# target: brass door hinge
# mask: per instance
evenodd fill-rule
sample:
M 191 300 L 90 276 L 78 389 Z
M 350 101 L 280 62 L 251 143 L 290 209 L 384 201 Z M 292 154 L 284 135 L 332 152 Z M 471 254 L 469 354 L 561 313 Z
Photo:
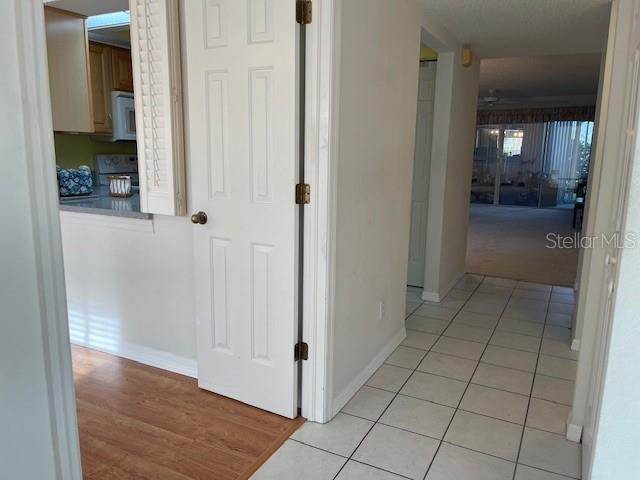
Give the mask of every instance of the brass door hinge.
M 312 0 L 296 0 L 296 19 L 297 23 L 304 25 L 312 23 Z
M 308 344 L 304 342 L 301 342 L 294 345 L 294 361 L 304 360 L 308 360 Z
M 310 185 L 305 183 L 299 183 L 301 184 L 296 184 L 296 188 L 295 193 L 296 204 L 310 204 Z

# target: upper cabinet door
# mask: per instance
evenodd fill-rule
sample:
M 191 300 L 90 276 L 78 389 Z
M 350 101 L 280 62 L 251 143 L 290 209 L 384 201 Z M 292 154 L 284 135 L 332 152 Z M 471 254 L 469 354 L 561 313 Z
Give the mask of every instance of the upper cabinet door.
M 112 48 L 113 70 L 113 89 L 116 90 L 133 92 L 133 83 L 132 62 L 131 53 L 129 50 L 117 48 Z
M 48 60 L 53 126 L 55 131 L 72 132 L 85 132 L 90 133 L 94 131 L 90 85 L 88 39 L 85 17 L 52 8 L 45 8 L 45 14 Z
M 90 41 L 89 48 L 89 55 L 91 79 L 91 86 L 93 105 L 93 116 L 95 132 L 104 133 L 108 133 L 112 132 L 112 116 L 111 103 L 112 77 L 112 62 L 111 47 Z

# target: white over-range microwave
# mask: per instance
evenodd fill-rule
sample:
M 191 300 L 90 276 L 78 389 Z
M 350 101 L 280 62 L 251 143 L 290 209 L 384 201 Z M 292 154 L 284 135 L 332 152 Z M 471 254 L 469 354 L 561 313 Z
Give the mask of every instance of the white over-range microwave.
M 136 140 L 136 128 L 135 113 L 134 96 L 132 92 L 116 91 L 112 91 L 111 95 L 112 105 L 112 124 L 113 132 L 112 141 L 127 140 Z

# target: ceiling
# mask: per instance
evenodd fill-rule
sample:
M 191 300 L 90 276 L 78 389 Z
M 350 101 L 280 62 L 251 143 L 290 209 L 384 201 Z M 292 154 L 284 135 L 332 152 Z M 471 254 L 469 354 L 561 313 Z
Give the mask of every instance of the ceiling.
M 89 32 L 89 39 L 96 42 L 119 46 L 125 48 L 131 48 L 130 35 L 130 25 L 121 25 L 116 27 L 103 28 L 91 30 Z
M 54 7 L 83 15 L 88 17 L 101 14 L 119 12 L 129 10 L 129 0 L 45 0 L 47 4 Z M 95 41 L 120 46 L 126 48 L 130 48 L 130 29 L 129 25 L 119 25 L 115 26 L 93 29 L 89 29 L 89 39 Z
M 503 100 L 503 102 L 498 101 L 494 107 L 501 108 L 546 107 L 585 105 L 595 105 L 598 86 L 601 56 L 598 52 L 589 54 L 561 55 L 491 59 L 482 59 L 480 66 L 480 98 L 493 95 Z
M 82 15 L 89 16 L 120 11 L 129 10 L 129 0 L 49 0 L 48 4 L 57 8 L 77 13 Z
M 608 28 L 610 0 L 419 0 L 430 14 L 463 44 L 468 44 L 480 58 L 489 58 L 580 53 L 602 51 Z
M 608 26 L 610 0 L 417 0 L 425 5 L 428 14 L 432 15 L 462 43 L 470 45 L 479 58 L 490 58 L 594 52 L 602 50 Z M 129 9 L 129 0 L 53 0 L 51 5 L 88 16 Z

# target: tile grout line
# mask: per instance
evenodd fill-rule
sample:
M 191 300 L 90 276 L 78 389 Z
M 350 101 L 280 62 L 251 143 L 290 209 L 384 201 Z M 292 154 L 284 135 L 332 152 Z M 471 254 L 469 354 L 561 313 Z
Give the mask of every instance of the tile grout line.
M 405 320 L 415 313 L 424 303 L 424 300 L 421 300 L 415 308 L 407 315 L 406 310 L 405 313 Z M 405 300 L 405 306 L 408 301 L 409 300 Z M 416 302 L 411 302 L 414 303 Z
M 498 324 L 511 298 L 517 284 L 517 281 L 512 288 L 511 292 L 508 299 L 499 315 L 496 325 L 492 330 L 492 332 L 478 360 L 470 379 L 465 388 L 461 396 L 457 406 L 443 434 L 442 441 L 438 447 L 438 449 L 434 455 L 428 469 L 423 478 L 425 480 L 439 450 L 441 445 L 445 442 L 445 438 L 458 411 L 464 397 L 481 362 L 482 357 L 495 333 Z M 474 291 L 474 295 L 477 290 L 485 281 L 487 277 L 485 276 Z M 447 444 L 451 444 L 450 442 L 446 442 Z
M 347 458 L 347 459 L 332 479 L 336 480 L 346 465 L 351 461 L 353 456 L 374 428 L 379 422 L 379 420 L 397 397 L 400 391 L 411 377 L 415 371 L 415 368 L 403 383 L 390 401 L 370 427 Z M 404 322 L 406 325 L 406 320 L 424 304 L 424 299 L 418 305 L 409 316 L 405 314 Z M 430 349 L 428 349 L 423 355 L 422 360 L 427 354 Z M 381 366 L 385 364 L 384 360 Z M 404 368 L 403 366 L 398 368 Z M 366 383 L 362 386 L 366 385 Z
M 438 336 L 431 346 L 428 353 L 432 351 L 433 346 L 444 336 L 444 332 L 449 328 L 458 314 L 463 310 L 464 306 L 468 303 L 471 298 L 477 291 L 481 284 L 484 282 L 485 276 L 482 276 L 482 278 L 473 289 L 470 294 L 467 298 L 452 317 L 446 326 Z M 443 433 L 441 438 L 431 459 L 423 477 L 425 479 L 439 451 L 441 446 L 444 441 L 444 437 L 448 428 L 448 426 Z M 455 410 L 449 422 L 449 425 L 455 415 Z M 417 371 L 417 366 L 411 376 Z M 434 351 L 436 353 L 440 353 L 438 352 Z M 426 358 L 426 353 L 425 356 Z M 476 367 L 477 369 L 477 364 Z M 468 382 L 467 385 L 468 387 Z M 448 407 L 451 408 L 453 407 Z
M 572 329 L 561 324 L 551 324 L 546 322 L 548 321 L 539 322 L 502 315 L 500 320 L 505 319 L 536 325 L 561 328 L 566 330 L 570 330 Z M 498 328 L 498 331 L 523 336 L 551 340 L 560 342 L 564 342 L 565 340 L 552 337 L 545 337 L 543 335 L 534 335 L 512 330 L 506 330 Z M 407 320 L 414 316 L 431 320 L 446 321 L 441 319 L 418 314 L 414 312 L 404 319 Z M 458 321 L 457 324 L 463 325 L 476 328 L 486 329 L 490 329 L 495 327 L 483 327 L 462 321 Z M 490 315 L 486 313 L 466 311 L 478 315 Z M 407 328 L 407 330 L 412 330 L 426 333 L 430 333 L 432 332 Z M 555 356 L 561 358 L 573 359 L 565 357 L 560 357 L 557 355 L 551 355 L 545 353 L 545 355 Z M 511 347 L 502 347 L 516 350 L 527 351 Z M 484 343 L 482 342 L 474 341 L 477 343 Z M 475 340 L 467 340 L 471 342 Z
M 482 362 L 482 357 L 486 351 L 490 344 L 490 342 L 496 331 L 502 331 L 498 330 L 498 326 L 503 317 L 511 299 L 514 298 L 522 298 L 513 296 L 517 288 L 517 280 L 515 284 L 511 289 L 511 292 L 508 297 L 506 302 L 502 305 L 502 310 L 498 316 L 497 322 L 491 330 L 492 331 L 490 336 L 486 343 L 482 342 L 474 342 L 473 340 L 463 339 L 457 339 L 461 340 L 484 344 L 485 346 L 474 370 L 461 397 L 457 407 L 455 407 L 454 413 L 433 456 L 428 468 L 424 476 L 425 480 L 442 443 L 446 443 L 457 447 L 491 456 L 502 460 L 509 461 L 503 458 L 497 456 L 458 445 L 450 442 L 446 442 L 444 439 L 458 411 L 468 412 L 466 410 L 459 408 L 470 384 L 479 385 L 472 382 L 472 379 L 481 363 L 488 365 L 493 365 L 486 362 Z M 546 300 L 545 321 L 541 323 L 539 322 L 528 322 L 533 324 L 543 325 L 543 329 L 542 336 L 539 337 L 535 336 L 529 336 L 531 337 L 539 339 L 538 352 L 534 352 L 507 347 L 499 346 L 498 347 L 522 352 L 536 354 L 536 365 L 533 372 L 515 369 L 514 370 L 532 374 L 532 382 L 529 395 L 519 394 L 519 395 L 528 397 L 527 404 L 527 411 L 522 425 L 514 422 L 511 422 L 486 415 L 469 412 L 474 414 L 517 425 L 522 427 L 522 432 L 518 448 L 518 452 L 515 461 L 511 461 L 509 462 L 514 464 L 514 478 L 516 473 L 522 440 L 526 426 L 526 422 L 528 415 L 529 406 L 533 397 L 533 387 L 537 373 L 538 364 L 541 353 L 542 343 L 544 339 L 544 332 L 547 327 L 547 319 L 551 302 L 550 298 Z M 483 279 L 479 282 L 471 293 L 471 294 L 458 309 L 455 314 L 440 334 L 436 340 L 426 352 L 423 356 L 417 367 L 414 368 L 413 371 L 409 377 L 395 394 L 393 398 L 389 404 L 378 418 L 374 425 L 380 423 L 379 420 L 390 405 L 400 393 L 400 391 L 416 371 L 423 373 L 430 373 L 428 372 L 422 372 L 417 369 L 429 352 L 433 351 L 432 348 L 441 337 L 452 338 L 457 338 L 455 337 L 449 337 L 444 334 L 449 327 L 454 323 L 455 319 L 464 308 L 467 303 L 471 300 L 473 296 L 484 282 L 487 277 L 483 277 Z M 436 404 L 453 408 L 453 407 L 417 397 L 402 394 L 402 395 Z M 518 393 L 481 385 L 480 386 L 510 393 Z M 405 318 L 405 321 L 417 312 L 420 307 L 419 307 L 414 310 L 412 314 Z M 543 431 L 543 432 L 555 434 L 554 432 L 549 432 L 545 430 L 534 428 L 536 430 Z M 528 336 L 530 335 L 520 334 L 516 332 L 506 332 L 509 333 L 513 333 L 519 335 Z M 416 432 L 412 432 L 401 428 L 399 429 L 416 434 Z M 448 355 L 458 358 L 465 358 L 452 355 Z M 566 359 L 563 357 L 559 357 L 554 356 L 555 358 Z M 473 312 L 471 313 L 484 314 L 481 312 Z M 426 437 L 431 438 L 434 438 L 427 435 L 422 435 Z M 511 368 L 509 367 L 504 367 L 499 365 L 495 365 L 504 368 Z M 452 377 L 440 376 L 448 379 Z M 567 328 L 557 325 L 551 325 L 554 326 L 558 326 L 562 328 Z M 474 327 L 474 325 L 461 324 Z M 425 317 L 429 319 L 434 317 Z M 432 332 L 423 332 L 427 334 Z M 549 377 L 552 378 L 562 378 L 556 377 Z M 401 368 L 410 369 L 403 367 L 398 367 Z M 400 427 L 392 427 L 396 429 Z M 455 380 L 461 381 L 457 379 L 451 379 Z M 441 353 L 445 355 L 449 354 Z M 380 424 L 384 425 L 386 424 L 382 423 Z M 476 327 L 477 328 L 483 328 L 481 327 Z
M 425 351 L 420 361 L 416 367 L 412 371 L 412 372 L 395 393 L 393 397 L 377 418 L 374 422 L 371 427 L 363 437 L 348 458 L 334 477 L 334 480 L 336 480 L 340 473 L 346 465 L 352 458 L 355 453 L 376 425 L 380 424 L 381 425 L 388 426 L 384 424 L 379 422 L 382 417 L 391 405 L 400 394 L 400 392 L 402 389 L 411 378 L 417 370 L 417 368 L 431 350 L 433 346 L 442 337 L 442 333 L 446 330 L 453 321 L 455 317 L 462 309 L 468 300 L 455 310 L 455 313 L 441 334 L 437 336 L 436 340 L 432 343 L 430 347 Z M 434 458 L 437 453 L 442 442 L 442 440 L 437 440 L 439 441 L 438 446 L 435 452 L 427 470 L 428 471 Z M 473 294 L 482 282 L 481 280 L 471 293 Z M 423 301 L 414 311 L 414 312 L 418 310 L 425 302 Z M 408 317 L 408 316 L 404 318 L 406 323 Z M 416 434 L 416 432 L 410 432 Z
M 462 380 L 455 378 L 423 371 L 417 369 L 417 372 L 457 381 L 470 383 L 470 384 L 498 391 L 526 397 L 528 395 L 512 391 L 481 384 L 470 381 Z M 531 398 L 533 398 L 558 405 L 571 407 L 571 405 L 548 399 L 549 398 L 537 397 L 531 394 Z M 571 380 L 566 380 L 562 378 L 545 375 L 533 372 L 528 372 L 520 370 L 516 370 L 517 371 L 525 373 L 533 373 L 535 375 L 562 381 L 571 382 Z M 396 393 L 393 391 L 388 390 L 379 387 L 367 385 L 362 386 L 389 393 Z M 401 394 L 401 395 L 422 400 L 444 406 L 449 406 L 440 403 L 405 394 Z M 515 370 L 507 367 L 500 367 L 510 370 Z M 483 362 L 479 362 L 488 365 L 493 365 Z M 358 415 L 350 414 L 349 415 L 358 417 Z M 432 352 L 436 354 L 440 352 Z M 462 357 L 454 357 L 463 359 Z M 397 368 L 403 368 L 402 366 Z M 364 418 L 363 416 L 358 418 Z
M 524 426 L 524 424 L 476 412 L 462 408 L 457 409 L 463 412 L 470 413 L 479 416 L 496 420 L 518 426 Z M 412 433 L 424 437 L 439 440 L 438 438 L 425 434 L 412 431 L 406 428 L 396 426 L 384 423 L 380 421 L 376 421 L 375 423 Z M 402 396 L 445 407 L 455 409 L 451 405 L 447 405 L 404 394 L 398 394 Z M 563 434 L 543 429 L 543 428 L 527 426 L 527 428 L 563 437 Z M 339 412 L 344 415 L 373 422 L 371 419 L 350 413 L 344 412 Z M 503 390 L 498 390 L 498 391 L 526 397 L 526 395 L 516 393 Z M 493 388 L 477 384 L 472 385 L 481 386 L 489 389 Z M 473 448 L 458 446 L 462 448 L 466 448 L 475 451 Z M 485 453 L 487 455 L 494 456 L 493 454 Z M 445 443 L 451 443 L 450 441 Z M 496 458 L 502 458 L 501 456 Z
M 536 358 L 536 363 L 531 386 L 524 420 L 523 425 L 523 429 L 521 435 L 516 458 L 516 466 L 511 480 L 515 480 L 515 475 L 516 477 L 518 463 L 519 463 L 523 440 L 526 428 L 531 402 L 533 395 L 534 386 L 540 358 L 542 346 L 542 339 L 538 349 L 538 354 Z M 547 327 L 547 322 L 551 300 L 548 301 L 545 316 L 545 321 L 543 329 L 543 339 L 544 337 L 544 332 Z
M 397 365 L 390 364 L 383 362 L 385 364 L 411 371 L 409 376 L 395 392 L 372 386 L 366 385 L 362 385 L 373 389 L 395 394 L 375 420 L 340 411 L 341 414 L 372 422 L 373 423 L 348 457 L 322 448 L 317 446 L 308 444 L 290 437 L 289 439 L 295 442 L 339 457 L 345 460 L 341 467 L 333 478 L 335 480 L 350 461 L 403 478 L 410 480 L 410 477 L 366 462 L 361 460 L 354 459 L 353 456 L 374 428 L 378 424 L 393 428 L 434 440 L 439 442 L 424 475 L 425 480 L 443 443 L 463 449 L 485 455 L 511 463 L 514 463 L 513 479 L 515 479 L 520 458 L 525 429 L 527 428 L 555 435 L 564 438 L 564 435 L 539 428 L 533 427 L 527 427 L 526 423 L 528 418 L 532 398 L 538 398 L 533 396 L 533 390 L 542 351 L 542 343 L 546 337 L 557 341 L 563 341 L 561 340 L 543 336 L 549 327 L 563 328 L 568 329 L 562 325 L 548 324 L 548 317 L 550 312 L 551 298 L 547 301 L 547 307 L 545 311 L 545 320 L 543 324 L 542 336 L 529 335 L 517 332 L 510 332 L 503 330 L 498 330 L 498 326 L 503 317 L 509 303 L 512 298 L 521 298 L 512 296 L 517 289 L 518 280 L 511 289 L 511 292 L 499 315 L 495 325 L 491 330 L 491 334 L 486 342 L 479 342 L 471 340 L 454 337 L 448 337 L 443 334 L 454 322 L 457 317 L 481 286 L 485 282 L 486 278 L 501 278 L 499 277 L 488 277 L 484 276 L 471 291 L 465 290 L 469 295 L 457 309 L 449 309 L 455 312 L 440 334 L 436 335 L 431 332 L 423 332 L 419 330 L 407 329 L 407 330 L 430 334 L 437 337 L 427 350 L 414 347 L 408 346 L 404 347 L 424 352 L 421 358 L 415 368 L 409 368 Z M 493 365 L 493 364 L 481 361 L 496 331 L 501 331 L 540 339 L 536 360 L 536 365 L 533 372 L 495 365 L 496 366 L 533 374 L 532 382 L 528 397 L 527 408 L 522 426 L 517 423 L 483 414 L 469 411 L 460 407 L 470 385 L 479 385 L 489 389 L 506 392 L 522 396 L 526 395 L 501 389 L 473 383 L 472 380 L 481 363 L 488 365 Z M 416 372 L 423 373 L 458 381 L 463 381 L 456 378 L 448 377 L 444 375 L 433 374 L 429 372 L 424 372 L 418 369 L 429 353 L 432 352 L 447 356 L 468 360 L 474 360 L 468 358 L 451 355 L 447 353 L 436 352 L 431 348 L 443 337 L 484 344 L 484 348 L 471 375 L 456 407 L 451 406 L 409 395 L 399 393 Z M 458 411 L 467 412 L 484 417 L 506 422 L 523 427 L 515 463 L 502 457 L 452 443 L 444 440 Z M 380 420 L 398 396 L 403 396 L 451 408 L 455 408 L 453 414 L 443 434 L 441 439 L 436 438 L 399 427 L 380 422 Z M 431 302 L 421 301 L 415 309 L 409 314 L 405 316 L 405 323 L 413 315 L 420 316 L 415 313 L 425 304 L 431 304 Z M 529 465 L 521 464 L 538 471 L 555 474 L 557 473 L 545 469 Z M 525 350 L 520 350 L 514 348 L 497 345 L 497 347 L 527 353 L 535 353 Z M 560 359 L 575 361 L 574 359 L 553 355 L 545 355 Z M 571 380 L 553 376 L 540 374 L 542 376 L 567 381 Z M 552 403 L 566 406 L 566 404 L 550 400 L 540 398 L 542 400 Z M 479 327 L 472 325 L 459 322 L 463 326 L 488 329 L 485 327 Z M 526 320 L 513 319 L 519 321 L 538 324 L 540 322 L 529 322 Z M 444 322 L 447 320 L 441 319 L 434 319 Z M 470 312 L 481 314 L 481 312 Z
M 290 438 L 288 439 L 306 447 L 321 451 L 331 455 L 339 457 L 346 461 L 336 475 L 338 475 L 344 467 L 348 461 L 353 461 L 373 468 L 379 470 L 404 478 L 411 480 L 410 477 L 370 464 L 361 460 L 354 459 L 346 456 L 326 449 L 315 445 L 308 444 L 296 439 Z M 356 415 L 344 414 L 351 416 L 362 419 L 367 420 L 362 417 L 354 416 Z
M 543 469 L 545 468 L 535 467 L 524 463 L 520 463 L 517 465 L 522 465 L 527 467 L 531 469 L 547 473 L 552 475 L 561 477 L 561 479 L 574 480 L 581 480 L 581 477 L 573 477 L 568 475 L 560 474 L 557 473 L 549 470 Z
M 430 346 L 424 353 L 424 354 L 418 363 L 415 368 L 412 369 L 412 372 L 402 385 L 394 395 L 394 396 L 381 413 L 370 429 L 360 442 L 349 458 L 350 459 L 360 446 L 366 437 L 373 428 L 378 424 L 389 426 L 383 423 L 380 423 L 380 420 L 385 413 L 391 405 L 400 394 L 400 392 L 416 372 L 418 367 L 426 357 L 428 353 L 432 351 L 433 346 L 438 342 L 443 335 L 446 330 L 451 324 L 453 320 L 460 312 L 466 304 L 468 300 L 467 298 L 456 310 L 455 308 L 455 313 L 448 322 L 447 325 Z M 437 448 L 427 469 L 427 473 L 439 449 L 443 439 L 435 439 L 439 442 Z M 482 279 L 471 292 L 469 298 L 474 294 L 477 289 L 484 279 Z M 424 300 L 420 305 L 414 312 L 415 313 L 421 306 L 425 304 Z M 410 317 L 405 317 L 405 324 L 406 320 Z M 415 431 L 410 433 L 417 434 Z M 425 435 L 425 437 L 432 438 Z M 398 428 L 396 427 L 390 427 L 393 428 Z
M 365 461 L 346 456 L 315 445 L 307 444 L 299 440 L 290 438 L 291 441 L 298 443 L 307 447 L 322 451 L 329 454 L 343 458 L 347 461 L 350 460 L 373 468 L 379 470 L 404 478 L 410 478 L 405 475 L 368 463 Z M 442 440 L 431 436 L 414 432 L 405 428 L 390 425 L 377 421 L 375 423 L 416 435 L 454 446 L 458 448 L 488 456 L 501 460 L 508 461 L 502 457 L 489 453 L 484 452 L 471 448 L 455 444 L 451 442 Z M 530 468 L 541 471 L 551 473 L 555 475 L 562 475 L 551 471 L 525 464 L 521 464 Z M 345 413 L 341 414 L 369 421 L 373 421 L 372 420 L 356 415 Z M 562 437 L 562 435 L 529 426 L 528 428 L 556 435 Z M 579 480 L 574 477 L 565 476 L 568 478 Z M 497 420 L 501 420 L 494 417 L 489 417 Z M 481 414 L 476 415 L 487 416 Z M 510 463 L 515 463 L 510 461 Z
M 527 421 L 532 398 L 538 398 L 533 396 L 533 388 L 541 355 L 542 343 L 546 337 L 544 335 L 549 327 L 567 328 L 561 325 L 553 325 L 547 323 L 551 301 L 550 297 L 546 302 L 545 319 L 543 324 L 542 336 L 538 336 L 528 335 L 517 332 L 503 332 L 538 338 L 540 342 L 536 356 L 536 364 L 533 372 L 505 367 L 501 365 L 494 366 L 515 370 L 532 374 L 533 378 L 527 401 L 527 410 L 522 425 L 517 423 L 474 412 L 468 412 L 476 415 L 501 421 L 520 426 L 522 427 L 522 432 L 515 462 L 507 460 L 502 457 L 455 444 L 444 440 L 458 411 L 467 412 L 469 411 L 460 407 L 461 403 L 469 388 L 469 385 L 480 385 L 472 382 L 473 377 L 481 363 L 488 365 L 495 365 L 486 362 L 482 362 L 482 358 L 490 345 L 491 340 L 498 330 L 498 326 L 503 317 L 511 299 L 521 297 L 513 297 L 518 285 L 517 281 L 511 289 L 507 300 L 498 316 L 496 323 L 491 329 L 491 334 L 486 342 L 482 342 L 454 337 L 450 337 L 444 334 L 463 310 L 484 283 L 487 278 L 495 278 L 483 276 L 472 290 L 465 290 L 469 295 L 458 308 L 448 310 L 455 311 L 450 320 L 439 319 L 435 319 L 443 322 L 447 322 L 440 334 L 435 334 L 431 332 L 424 332 L 420 330 L 408 329 L 407 330 L 423 333 L 427 333 L 436 337 L 436 338 L 427 350 L 409 346 L 404 347 L 422 352 L 424 352 L 414 368 L 408 368 L 404 366 L 390 364 L 384 361 L 383 365 L 388 365 L 407 370 L 411 372 L 408 377 L 396 391 L 391 391 L 378 387 L 366 385 L 366 382 L 363 386 L 390 393 L 393 393 L 393 397 L 379 415 L 373 420 L 341 411 L 339 413 L 356 418 L 372 422 L 370 427 L 349 456 L 345 456 L 293 439 L 296 442 L 343 458 L 345 461 L 340 468 L 334 477 L 334 480 L 339 476 L 349 462 L 351 461 L 404 478 L 410 478 L 405 475 L 374 465 L 369 464 L 365 461 L 354 459 L 353 456 L 374 428 L 378 424 L 410 433 L 434 440 L 438 442 L 436 449 L 430 461 L 424 476 L 426 478 L 441 447 L 442 443 L 496 458 L 514 463 L 514 469 L 513 478 L 515 478 L 518 463 L 520 456 L 525 428 L 530 428 L 562 437 L 561 434 L 538 428 L 525 426 Z M 400 393 L 416 372 L 427 374 L 458 381 L 464 381 L 459 379 L 417 370 L 429 353 L 434 352 L 442 355 L 474 361 L 472 359 L 443 353 L 432 350 L 434 345 L 443 337 L 484 344 L 484 348 L 469 379 L 466 382 L 466 386 L 458 402 L 456 407 L 454 407 L 429 400 Z M 428 435 L 422 434 L 403 428 L 385 424 L 380 421 L 391 405 L 396 400 L 399 395 L 450 408 L 454 410 L 453 414 L 441 438 L 435 438 Z M 421 301 L 409 314 L 405 316 L 405 322 L 413 315 L 420 317 L 416 312 L 425 304 L 430 305 L 432 302 Z M 527 395 L 497 388 L 481 385 L 482 386 L 493 390 L 502 391 L 522 396 L 527 396 Z M 496 345 L 500 348 L 521 352 L 534 354 L 534 352 Z M 459 322 L 458 323 L 463 326 L 489 329 L 485 327 L 479 327 Z M 547 356 L 571 361 L 573 359 L 552 355 Z M 545 472 L 554 473 L 541 468 L 529 466 L 528 467 Z M 551 400 L 540 399 L 559 405 L 566 405 L 552 400 Z M 545 375 L 541 375 L 546 377 L 569 381 L 571 380 Z M 529 322 L 527 323 L 540 324 L 540 322 Z M 482 312 L 471 312 L 473 313 L 482 314 Z M 528 320 L 520 320 L 526 322 Z
M 413 373 L 413 371 L 397 392 L 395 392 L 394 396 L 389 403 L 375 421 L 368 419 L 364 419 L 373 423 L 358 443 L 351 453 L 346 457 L 340 455 L 333 452 L 327 452 L 341 457 L 346 459 L 333 478 L 333 480 L 337 479 L 337 478 L 345 467 L 352 459 L 353 456 L 367 437 L 369 434 L 378 423 L 378 421 L 398 395 L 400 390 L 406 383 Z M 405 312 L 404 322 L 424 304 L 424 301 L 421 301 L 412 311 L 408 316 Z M 300 442 L 304 445 L 314 448 L 319 448 L 313 445 L 307 445 L 306 443 Z M 424 357 L 428 353 L 428 349 L 423 356 Z M 388 470 L 380 469 L 379 470 L 387 471 Z M 343 413 L 341 409 L 341 411 L 337 413 Z M 360 417 L 353 416 L 357 418 L 362 418 Z M 353 461 L 359 462 L 354 459 Z M 364 463 L 363 461 L 358 463 Z M 371 466 L 374 468 L 379 468 L 375 467 Z M 383 365 L 385 364 L 383 361 Z M 320 449 L 324 451 L 326 450 Z
M 457 381 L 469 383 L 491 389 L 499 391 L 527 397 L 527 394 L 516 392 L 493 386 L 489 386 L 468 380 L 462 380 L 444 375 L 421 370 L 416 372 Z M 575 383 L 575 381 L 560 377 L 534 372 L 512 368 L 480 361 L 478 362 L 487 365 L 512 370 L 523 373 L 527 373 L 556 380 Z M 531 395 L 531 397 L 551 403 L 571 407 L 571 405 L 546 398 Z M 457 359 L 475 361 L 477 360 L 456 356 L 429 350 L 425 353 L 435 353 L 441 355 L 450 356 Z M 366 387 L 390 393 L 396 393 L 395 391 L 386 389 L 379 387 L 365 384 Z M 445 406 L 448 406 L 431 400 L 427 400 L 407 394 L 400 394 L 404 396 L 415 398 Z M 386 365 L 405 370 L 412 370 L 412 369 L 383 362 Z
M 544 356 L 576 362 L 577 360 L 570 358 L 541 352 L 539 346 L 538 349 L 539 353 L 535 351 L 519 349 L 511 346 L 504 346 L 496 344 L 490 344 L 490 346 L 497 348 L 508 350 L 536 355 L 544 355 Z M 458 337 L 446 336 L 443 331 L 443 336 L 447 338 L 451 338 L 468 342 L 481 344 L 485 344 L 488 342 L 481 342 Z M 495 331 L 506 333 L 511 333 L 538 339 L 541 343 L 546 339 L 543 337 L 533 336 L 529 335 L 519 334 L 516 332 L 507 332 L 503 330 L 497 330 Z M 444 353 L 435 351 L 433 352 L 461 359 L 472 360 L 472 359 L 449 353 Z M 441 335 L 429 331 L 419 330 L 407 328 L 406 330 L 409 331 L 434 335 Z M 411 346 L 399 345 L 407 348 L 417 350 L 425 351 L 425 349 Z M 410 370 L 411 368 L 383 362 L 391 365 Z M 491 330 L 496 327 L 474 327 L 477 328 L 482 328 L 486 330 Z M 528 371 L 512 367 L 503 367 L 517 370 Z M 469 327 L 473 327 L 472 325 L 460 324 L 461 325 Z M 482 363 L 488 364 L 490 363 L 486 361 Z M 500 366 L 502 365 L 492 364 L 491 365 Z M 557 340 L 555 341 L 565 342 L 561 340 Z M 548 377 L 552 375 L 544 375 Z M 556 378 L 563 378 L 561 377 L 553 377 Z M 445 327 L 445 330 L 449 327 Z

